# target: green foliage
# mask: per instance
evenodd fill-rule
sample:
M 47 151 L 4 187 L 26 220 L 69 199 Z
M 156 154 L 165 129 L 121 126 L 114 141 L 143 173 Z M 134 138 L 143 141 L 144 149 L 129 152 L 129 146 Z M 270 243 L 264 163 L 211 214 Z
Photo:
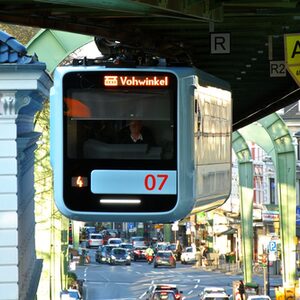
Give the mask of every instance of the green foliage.
M 51 202 L 53 201 L 52 180 L 52 172 L 50 164 L 50 147 L 49 145 L 50 141 L 49 122 L 50 114 L 49 101 L 45 102 L 43 110 L 39 112 L 36 116 L 35 121 L 35 131 L 40 132 L 41 134 L 38 144 L 38 147 L 35 153 L 35 188 L 36 192 L 35 196 L 36 210 L 36 218 L 37 223 L 45 221 L 49 221 L 49 219 L 51 212 Z
M 76 284 L 77 280 L 77 276 L 76 274 L 72 272 L 68 272 L 67 276 L 68 280 L 68 287 L 74 286 Z

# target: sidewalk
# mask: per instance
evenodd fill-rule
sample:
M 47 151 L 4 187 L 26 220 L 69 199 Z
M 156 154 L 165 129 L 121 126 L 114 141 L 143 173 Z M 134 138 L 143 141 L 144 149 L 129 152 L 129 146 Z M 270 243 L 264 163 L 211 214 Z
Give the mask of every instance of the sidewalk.
M 224 263 L 215 265 L 207 266 L 199 266 L 199 263 L 197 263 L 192 267 L 197 268 L 198 268 L 204 271 L 222 272 L 222 273 L 230 275 L 243 275 L 243 270 L 239 263 Z M 283 276 L 280 274 L 270 274 L 270 278 L 280 278 Z M 263 273 L 261 274 L 257 274 L 253 272 L 253 276 L 256 277 L 263 277 Z
M 242 280 L 243 276 L 243 272 L 241 268 L 235 263 L 227 264 L 229 263 L 215 266 L 206 266 L 206 267 L 194 265 L 193 267 L 202 271 L 222 273 L 225 275 L 233 276 L 237 275 L 241 277 Z M 270 289 L 270 295 L 271 299 L 275 300 L 275 287 L 282 286 L 282 276 L 280 275 L 271 275 L 271 273 L 269 277 Z M 253 272 L 253 278 L 252 276 L 253 281 L 259 285 L 262 292 L 264 285 L 264 281 L 263 274 L 254 274 Z

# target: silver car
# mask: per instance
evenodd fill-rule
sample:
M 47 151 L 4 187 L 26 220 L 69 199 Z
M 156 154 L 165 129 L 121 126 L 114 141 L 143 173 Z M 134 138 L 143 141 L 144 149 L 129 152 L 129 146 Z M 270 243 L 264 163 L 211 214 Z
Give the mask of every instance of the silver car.
M 144 238 L 145 237 L 140 236 L 136 236 L 131 238 L 131 242 L 134 248 L 139 247 L 146 246 L 146 242 Z

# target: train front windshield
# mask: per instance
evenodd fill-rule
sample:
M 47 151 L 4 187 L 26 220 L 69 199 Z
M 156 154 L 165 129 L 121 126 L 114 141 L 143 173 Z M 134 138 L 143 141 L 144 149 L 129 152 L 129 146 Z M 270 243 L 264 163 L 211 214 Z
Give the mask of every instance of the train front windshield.
M 64 190 L 69 194 L 76 186 L 76 179 L 79 175 L 85 177 L 87 182 L 85 185 L 89 186 L 91 179 L 90 175 L 93 170 L 176 170 L 177 166 L 176 155 L 177 150 L 176 129 L 176 112 L 177 78 L 172 73 L 156 72 L 95 71 L 91 72 L 80 71 L 65 74 L 63 80 L 63 116 L 64 132 L 64 177 L 72 178 L 72 185 L 64 184 Z M 93 198 L 94 194 L 87 190 L 85 194 L 86 198 Z M 100 206 L 94 206 L 91 201 L 90 210 L 98 210 Z M 140 209 L 148 211 L 147 207 Z

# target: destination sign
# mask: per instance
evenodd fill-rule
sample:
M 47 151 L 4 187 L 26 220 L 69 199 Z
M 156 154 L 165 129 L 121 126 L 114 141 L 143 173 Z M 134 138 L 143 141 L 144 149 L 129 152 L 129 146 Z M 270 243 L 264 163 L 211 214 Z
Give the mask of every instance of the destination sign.
M 111 86 L 109 87 L 117 86 L 130 87 L 128 86 L 153 87 L 161 87 L 168 86 L 169 84 L 169 77 L 167 76 L 129 76 L 123 75 L 125 76 L 113 75 L 108 75 L 104 76 L 104 86 Z

